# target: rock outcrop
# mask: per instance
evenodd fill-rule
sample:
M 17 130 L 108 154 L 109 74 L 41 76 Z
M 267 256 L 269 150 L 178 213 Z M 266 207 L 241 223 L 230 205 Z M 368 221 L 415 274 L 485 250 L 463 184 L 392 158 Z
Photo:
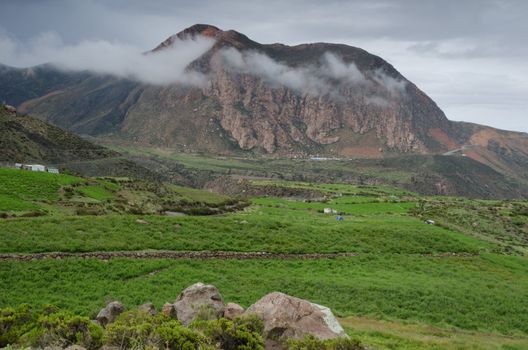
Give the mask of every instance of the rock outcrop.
M 212 319 L 220 317 L 222 313 L 224 305 L 223 297 L 215 286 L 211 285 L 206 285 L 202 283 L 197 283 L 188 287 L 179 295 L 174 304 L 177 317 L 184 325 L 187 325 L 198 317 L 202 319 Z
M 244 315 L 249 315 L 254 314 L 263 319 L 265 327 L 266 338 L 272 340 L 285 340 L 289 338 L 301 339 L 310 334 L 322 339 L 332 339 L 347 336 L 329 308 L 278 292 L 274 292 L 265 296 L 247 309 Z
M 117 301 L 113 301 L 108 304 L 105 308 L 101 309 L 96 318 L 97 322 L 103 326 L 113 322 L 125 309 L 124 305 Z

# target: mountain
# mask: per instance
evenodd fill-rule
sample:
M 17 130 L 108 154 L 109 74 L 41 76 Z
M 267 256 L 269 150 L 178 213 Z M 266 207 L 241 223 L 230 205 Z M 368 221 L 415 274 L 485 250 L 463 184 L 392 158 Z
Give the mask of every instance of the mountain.
M 17 106 L 20 110 L 77 133 L 175 149 L 181 151 L 233 155 L 255 154 L 276 157 L 305 157 L 315 155 L 348 158 L 382 158 L 414 154 L 464 156 L 477 161 L 506 176 L 528 183 L 528 134 L 508 132 L 474 124 L 451 122 L 433 100 L 383 59 L 359 48 L 338 44 L 318 43 L 289 46 L 281 44 L 260 44 L 233 30 L 225 31 L 211 25 L 195 25 L 167 39 L 145 55 L 155 55 L 166 52 L 181 42 L 209 38 L 213 43 L 201 56 L 188 64 L 186 71 L 199 73 L 205 78 L 203 84 L 184 84 L 156 85 L 88 72 L 65 72 L 48 65 L 19 69 L 4 66 L 0 68 L 0 99 Z

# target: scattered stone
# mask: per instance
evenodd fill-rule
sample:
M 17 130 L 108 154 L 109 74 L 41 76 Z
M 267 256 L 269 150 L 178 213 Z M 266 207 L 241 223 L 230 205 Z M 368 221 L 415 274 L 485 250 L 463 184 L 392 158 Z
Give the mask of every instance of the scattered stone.
M 140 224 L 148 224 L 148 222 L 146 220 L 142 219 L 137 219 L 136 222 Z
M 118 315 L 122 313 L 125 309 L 123 304 L 117 301 L 113 301 L 115 302 L 110 302 L 105 308 L 101 309 L 96 318 L 96 319 L 102 326 L 106 326 L 107 324 L 111 323 L 116 319 Z
M 163 315 L 164 315 L 170 318 L 176 318 L 176 311 L 174 305 L 175 304 L 165 303 L 163 306 L 161 311 Z
M 302 339 L 306 335 L 310 334 L 322 339 L 330 339 L 347 336 L 329 308 L 316 304 L 278 292 L 274 292 L 265 296 L 247 309 L 244 314 L 255 314 L 264 321 L 266 338 L 273 340 L 286 340 L 287 338 Z
M 16 113 L 17 111 L 16 107 L 9 105 L 5 104 L 7 105 L 4 105 L 4 107 L 6 110 L 7 111 L 11 113 Z
M 139 311 L 151 314 L 153 316 L 157 314 L 157 312 L 153 304 L 154 303 L 148 302 L 138 307 L 138 309 Z
M 240 305 L 231 302 L 226 304 L 226 305 L 223 309 L 223 317 L 227 319 L 233 320 L 238 317 L 242 315 L 244 312 L 244 307 L 243 309 Z
M 169 211 L 165 211 L 165 215 L 173 217 L 181 217 L 186 216 L 186 214 L 182 212 Z
M 214 319 L 220 317 L 222 313 L 224 304 L 223 299 L 217 288 L 212 285 L 206 285 L 202 283 L 196 283 L 186 288 L 178 297 L 174 304 L 176 310 L 177 318 L 185 325 L 187 325 L 195 319 Z

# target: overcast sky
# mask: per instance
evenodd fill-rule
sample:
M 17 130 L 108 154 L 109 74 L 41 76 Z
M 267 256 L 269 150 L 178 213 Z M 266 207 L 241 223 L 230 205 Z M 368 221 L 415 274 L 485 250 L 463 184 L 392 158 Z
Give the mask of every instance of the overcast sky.
M 511 130 L 528 131 L 528 0 L 372 0 L 368 1 L 320 0 L 268 0 L 262 1 L 240 0 L 227 1 L 207 0 L 180 1 L 171 0 L 0 0 L 0 64 L 25 65 L 40 63 L 48 57 L 41 53 L 51 48 L 75 46 L 88 41 L 103 41 L 144 50 L 151 49 L 167 37 L 195 23 L 213 24 L 223 29 L 234 29 L 261 43 L 280 42 L 290 44 L 321 41 L 347 44 L 363 48 L 384 58 L 436 101 L 450 119 L 475 122 Z

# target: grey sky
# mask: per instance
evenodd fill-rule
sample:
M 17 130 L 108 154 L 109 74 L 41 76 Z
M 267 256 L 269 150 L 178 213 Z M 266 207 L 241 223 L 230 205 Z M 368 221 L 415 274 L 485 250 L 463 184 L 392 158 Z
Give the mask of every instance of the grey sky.
M 363 48 L 386 59 L 436 101 L 450 119 L 477 122 L 506 129 L 528 131 L 528 0 L 398 0 L 346 1 L 342 0 L 308 1 L 293 0 L 287 1 L 268 0 L 264 1 L 236 0 L 231 1 L 199 0 L 190 1 L 162 0 L 0 0 L 0 35 L 22 48 L 51 40 L 57 45 L 75 45 L 83 41 L 101 40 L 137 47 L 146 50 L 154 47 L 168 36 L 196 23 L 209 23 L 224 29 L 235 29 L 262 43 L 282 42 L 288 44 L 322 41 L 343 43 Z

